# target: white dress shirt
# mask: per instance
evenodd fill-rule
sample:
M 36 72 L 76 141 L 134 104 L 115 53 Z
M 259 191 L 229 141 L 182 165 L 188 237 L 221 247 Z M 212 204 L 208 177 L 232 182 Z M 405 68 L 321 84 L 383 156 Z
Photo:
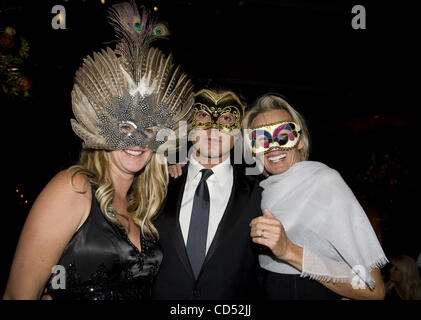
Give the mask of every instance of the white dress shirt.
M 213 174 L 207 179 L 207 183 L 209 191 L 210 201 L 210 206 L 208 230 L 207 238 L 206 251 L 207 252 L 211 244 L 219 224 L 225 211 L 227 205 L 231 194 L 233 183 L 233 168 L 230 162 L 230 156 L 226 160 L 212 168 Z M 205 168 L 191 154 L 188 166 L 188 170 L 184 192 L 180 210 L 179 220 L 185 244 L 187 244 L 187 240 L 188 236 L 194 196 L 197 187 L 201 179 L 201 174 L 200 170 Z

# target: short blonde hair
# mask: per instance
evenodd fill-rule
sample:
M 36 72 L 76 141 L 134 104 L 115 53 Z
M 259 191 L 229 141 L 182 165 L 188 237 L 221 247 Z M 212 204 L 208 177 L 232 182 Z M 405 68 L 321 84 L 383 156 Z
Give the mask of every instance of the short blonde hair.
M 291 120 L 299 124 L 302 130 L 301 136 L 301 140 L 303 143 L 303 148 L 299 150 L 300 156 L 300 160 L 303 161 L 308 159 L 310 151 L 310 138 L 308 130 L 305 119 L 303 117 L 299 112 L 289 105 L 289 103 L 279 96 L 274 94 L 267 94 L 258 98 L 251 108 L 252 109 L 247 110 L 243 120 L 243 129 L 251 129 L 253 126 L 253 122 L 256 117 L 260 114 L 266 112 L 274 110 L 283 110 L 287 112 L 291 116 Z

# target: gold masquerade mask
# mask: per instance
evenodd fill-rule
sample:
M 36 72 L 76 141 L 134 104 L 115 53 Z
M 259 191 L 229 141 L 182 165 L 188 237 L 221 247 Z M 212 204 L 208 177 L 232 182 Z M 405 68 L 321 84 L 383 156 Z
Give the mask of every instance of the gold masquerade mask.
M 261 153 L 267 154 L 268 153 L 276 150 L 287 151 L 297 147 L 300 140 L 302 131 L 300 126 L 296 123 L 292 121 L 284 121 L 253 128 L 251 133 L 248 135 L 252 150 L 253 155 Z
M 195 102 L 193 106 L 193 110 L 192 127 L 198 129 L 205 129 L 214 128 L 229 134 L 234 134 L 233 130 L 238 129 L 237 132 L 241 129 L 241 122 L 245 107 L 235 93 L 229 91 L 218 94 L 212 91 L 204 89 L 195 94 Z

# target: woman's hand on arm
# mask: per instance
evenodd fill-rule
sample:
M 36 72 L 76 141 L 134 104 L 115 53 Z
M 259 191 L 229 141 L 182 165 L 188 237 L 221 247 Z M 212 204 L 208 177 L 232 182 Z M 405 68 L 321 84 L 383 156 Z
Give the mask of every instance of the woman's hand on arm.
M 83 194 L 75 192 L 70 185 L 71 171 L 61 171 L 47 185 L 40 194 L 33 205 L 28 215 L 19 240 L 13 261 L 5 293 L 2 299 L 39 299 L 46 283 L 52 272 L 52 268 L 58 261 L 65 247 L 73 235 L 89 214 L 91 193 L 89 188 L 89 184 L 84 176 L 78 174 L 74 179 L 74 186 L 79 190 L 88 190 Z

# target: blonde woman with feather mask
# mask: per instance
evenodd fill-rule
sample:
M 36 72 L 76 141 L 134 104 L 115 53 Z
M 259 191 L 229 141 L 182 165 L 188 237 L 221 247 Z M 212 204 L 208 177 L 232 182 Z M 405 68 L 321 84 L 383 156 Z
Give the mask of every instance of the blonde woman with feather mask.
M 264 269 L 263 294 L 266 299 L 286 300 L 300 300 L 339 299 L 343 297 L 350 299 L 383 299 L 385 294 L 384 283 L 379 269 L 388 262 L 367 217 L 352 192 L 337 172 L 320 162 L 308 161 L 309 151 L 309 134 L 303 117 L 280 96 L 272 94 L 268 94 L 259 98 L 251 109 L 247 113 L 243 121 L 244 127 L 251 130 L 246 136 L 249 148 L 259 163 L 263 165 L 267 178 L 259 183 L 263 190 L 261 207 L 263 215 L 252 220 L 250 224 L 250 234 L 252 241 L 261 245 L 266 249 L 259 257 L 260 266 Z
M 41 192 L 30 211 L 18 244 L 5 293 L 3 299 L 39 299 L 43 293 L 54 299 L 88 299 L 93 300 L 146 299 L 150 297 L 151 286 L 162 260 L 157 231 L 152 222 L 166 196 L 168 177 L 166 158 L 157 149 L 165 142 L 158 138 L 158 132 L 162 129 L 178 130 L 177 123 L 189 114 L 193 101 L 192 86 L 189 79 L 173 65 L 171 56 L 165 57 L 160 51 L 149 47 L 149 43 L 157 37 L 166 35 L 166 27 L 156 23 L 144 13 L 140 16 L 134 2 L 115 5 L 111 11 L 111 20 L 115 27 L 120 40 L 115 51 L 108 48 L 85 59 L 81 68 L 77 71 L 72 96 L 72 104 L 76 120 L 72 120 L 72 128 L 84 142 L 79 164 L 57 174 Z

